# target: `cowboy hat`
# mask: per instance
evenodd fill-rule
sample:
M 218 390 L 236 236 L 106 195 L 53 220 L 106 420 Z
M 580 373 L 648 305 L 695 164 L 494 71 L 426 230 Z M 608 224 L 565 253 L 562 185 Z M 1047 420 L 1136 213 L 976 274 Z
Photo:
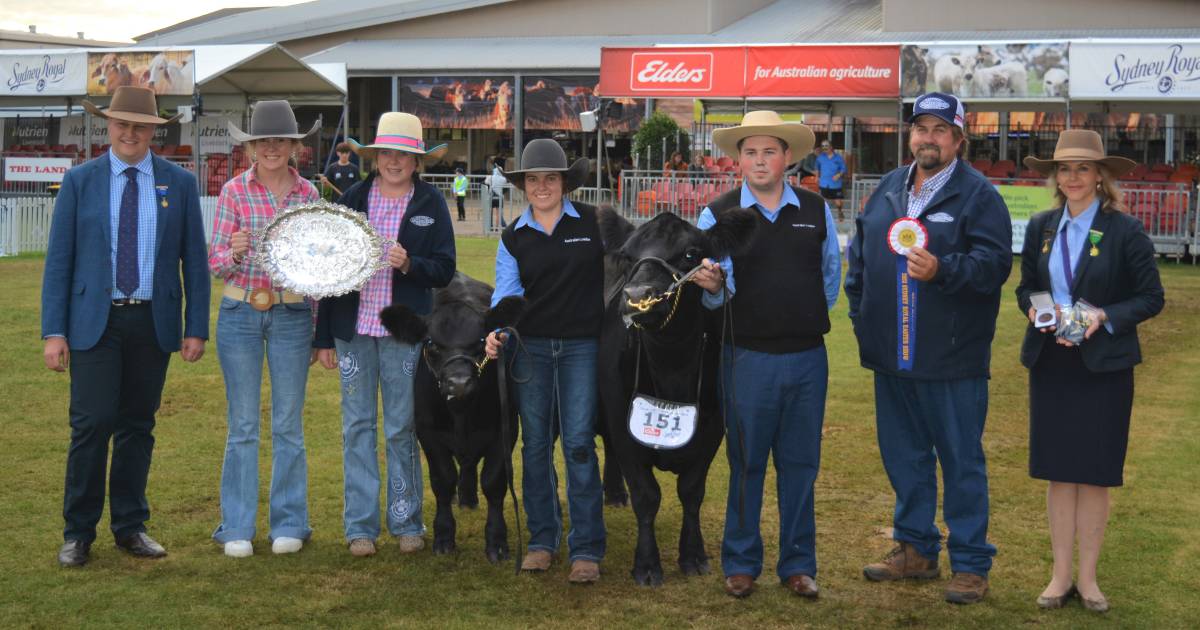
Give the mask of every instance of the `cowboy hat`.
M 250 133 L 244 132 L 231 122 L 227 123 L 230 133 L 237 142 L 247 142 L 269 138 L 301 139 L 317 131 L 319 127 L 319 121 L 315 121 L 311 129 L 305 133 L 300 133 L 295 115 L 289 103 L 284 99 L 274 101 L 260 101 L 253 108 L 250 124 Z
M 445 153 L 447 145 L 443 144 L 427 149 L 423 137 L 423 129 L 420 119 L 412 114 L 400 112 L 387 112 L 382 115 L 378 124 L 375 142 L 364 146 L 352 138 L 347 140 L 355 153 L 366 158 L 373 158 L 378 150 L 392 150 L 410 153 L 431 158 L 439 157 Z
M 168 119 L 161 118 L 158 114 L 158 110 L 154 91 L 148 88 L 129 86 L 121 86 L 116 89 L 112 96 L 109 106 L 106 110 L 102 110 L 88 100 L 83 100 L 82 105 L 86 111 L 100 118 L 119 120 L 135 123 L 150 124 L 169 124 L 178 120 L 182 115 L 178 114 Z
M 737 155 L 739 151 L 737 146 L 740 141 L 750 136 L 769 136 L 778 138 L 785 142 L 794 155 L 806 155 L 811 152 L 815 143 L 815 135 L 808 126 L 798 123 L 786 123 L 776 112 L 768 110 L 748 111 L 739 126 L 717 129 L 712 132 L 713 142 L 727 155 Z
M 1026 156 L 1023 161 L 1026 167 L 1048 176 L 1053 170 L 1058 162 L 1077 161 L 1096 162 L 1106 167 L 1113 177 L 1119 177 L 1133 170 L 1138 164 L 1134 161 L 1123 157 L 1106 155 L 1104 143 L 1100 135 L 1095 131 L 1079 129 L 1061 131 L 1052 159 L 1040 159 L 1034 156 Z
M 568 166 L 566 153 L 555 140 L 543 138 L 533 140 L 526 145 L 521 155 L 521 169 L 503 173 L 516 188 L 524 191 L 525 183 L 524 174 L 531 173 L 558 172 L 563 174 L 563 194 L 568 193 L 583 185 L 588 176 L 590 169 L 588 159 L 580 158 Z

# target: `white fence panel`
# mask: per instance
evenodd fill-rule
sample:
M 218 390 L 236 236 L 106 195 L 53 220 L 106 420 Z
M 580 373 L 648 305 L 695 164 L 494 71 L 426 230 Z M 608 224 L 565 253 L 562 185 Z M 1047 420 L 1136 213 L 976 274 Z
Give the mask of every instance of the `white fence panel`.
M 45 252 L 47 246 L 54 200 L 46 195 L 33 197 L 12 197 L 0 198 L 0 255 L 14 255 L 24 252 Z

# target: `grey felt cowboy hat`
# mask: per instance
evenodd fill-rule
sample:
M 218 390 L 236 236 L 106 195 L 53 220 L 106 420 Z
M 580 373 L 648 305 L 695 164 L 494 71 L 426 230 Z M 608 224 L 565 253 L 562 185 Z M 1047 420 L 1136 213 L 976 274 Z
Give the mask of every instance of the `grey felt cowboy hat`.
M 528 143 L 522 151 L 520 169 L 503 173 L 512 185 L 523 191 L 525 187 L 525 174 L 530 173 L 555 172 L 563 173 L 563 194 L 568 193 L 583 185 L 589 175 L 589 164 L 587 158 L 580 158 L 568 166 L 566 153 L 557 142 L 551 139 L 537 139 Z
M 1058 162 L 1075 161 L 1095 162 L 1104 165 L 1114 177 L 1119 177 L 1133 170 L 1138 164 L 1134 161 L 1123 157 L 1106 155 L 1103 139 L 1096 131 L 1082 129 L 1073 129 L 1061 131 L 1052 159 L 1040 159 L 1034 156 L 1026 156 L 1023 161 L 1025 167 L 1048 176 L 1053 170 Z
M 258 102 L 253 109 L 251 117 L 249 133 L 244 132 L 231 122 L 227 123 L 230 133 L 237 142 L 247 142 L 268 138 L 302 139 L 317 131 L 319 127 L 319 121 L 315 121 L 311 129 L 305 133 L 300 133 L 295 115 L 289 103 L 285 100 Z
M 103 110 L 87 100 L 83 100 L 82 105 L 84 109 L 93 115 L 103 118 L 143 124 L 167 124 L 175 122 L 180 118 L 180 113 L 168 119 L 160 117 L 158 111 L 155 94 L 153 90 L 147 88 L 130 86 L 122 86 L 117 88 L 112 97 L 108 108 Z

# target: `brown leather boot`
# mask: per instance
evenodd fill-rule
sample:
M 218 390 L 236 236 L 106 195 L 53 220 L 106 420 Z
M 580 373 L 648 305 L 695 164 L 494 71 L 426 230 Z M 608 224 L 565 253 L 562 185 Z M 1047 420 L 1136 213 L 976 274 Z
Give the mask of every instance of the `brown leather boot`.
M 972 604 L 981 601 L 988 592 L 988 581 L 985 576 L 962 572 L 954 572 L 945 592 L 945 600 L 950 603 L 963 604 Z
M 882 561 L 867 565 L 863 570 L 864 578 L 873 581 L 888 581 L 904 579 L 933 579 L 940 576 L 937 557 L 930 559 L 923 556 L 909 543 L 900 541 L 898 545 L 886 555 Z

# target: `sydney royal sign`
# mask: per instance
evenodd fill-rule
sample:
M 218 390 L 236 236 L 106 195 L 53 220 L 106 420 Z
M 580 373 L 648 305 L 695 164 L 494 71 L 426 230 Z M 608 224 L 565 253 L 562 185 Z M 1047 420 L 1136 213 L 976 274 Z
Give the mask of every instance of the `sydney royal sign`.
M 43 54 L 0 54 L 0 94 L 9 96 L 74 95 L 84 94 L 86 89 L 86 53 L 74 52 L 62 53 L 49 51 Z
M 1072 42 L 1070 59 L 1071 81 L 1071 94 L 1072 98 L 1143 99 L 1200 98 L 1200 40 L 1162 41 L 1152 42 Z

